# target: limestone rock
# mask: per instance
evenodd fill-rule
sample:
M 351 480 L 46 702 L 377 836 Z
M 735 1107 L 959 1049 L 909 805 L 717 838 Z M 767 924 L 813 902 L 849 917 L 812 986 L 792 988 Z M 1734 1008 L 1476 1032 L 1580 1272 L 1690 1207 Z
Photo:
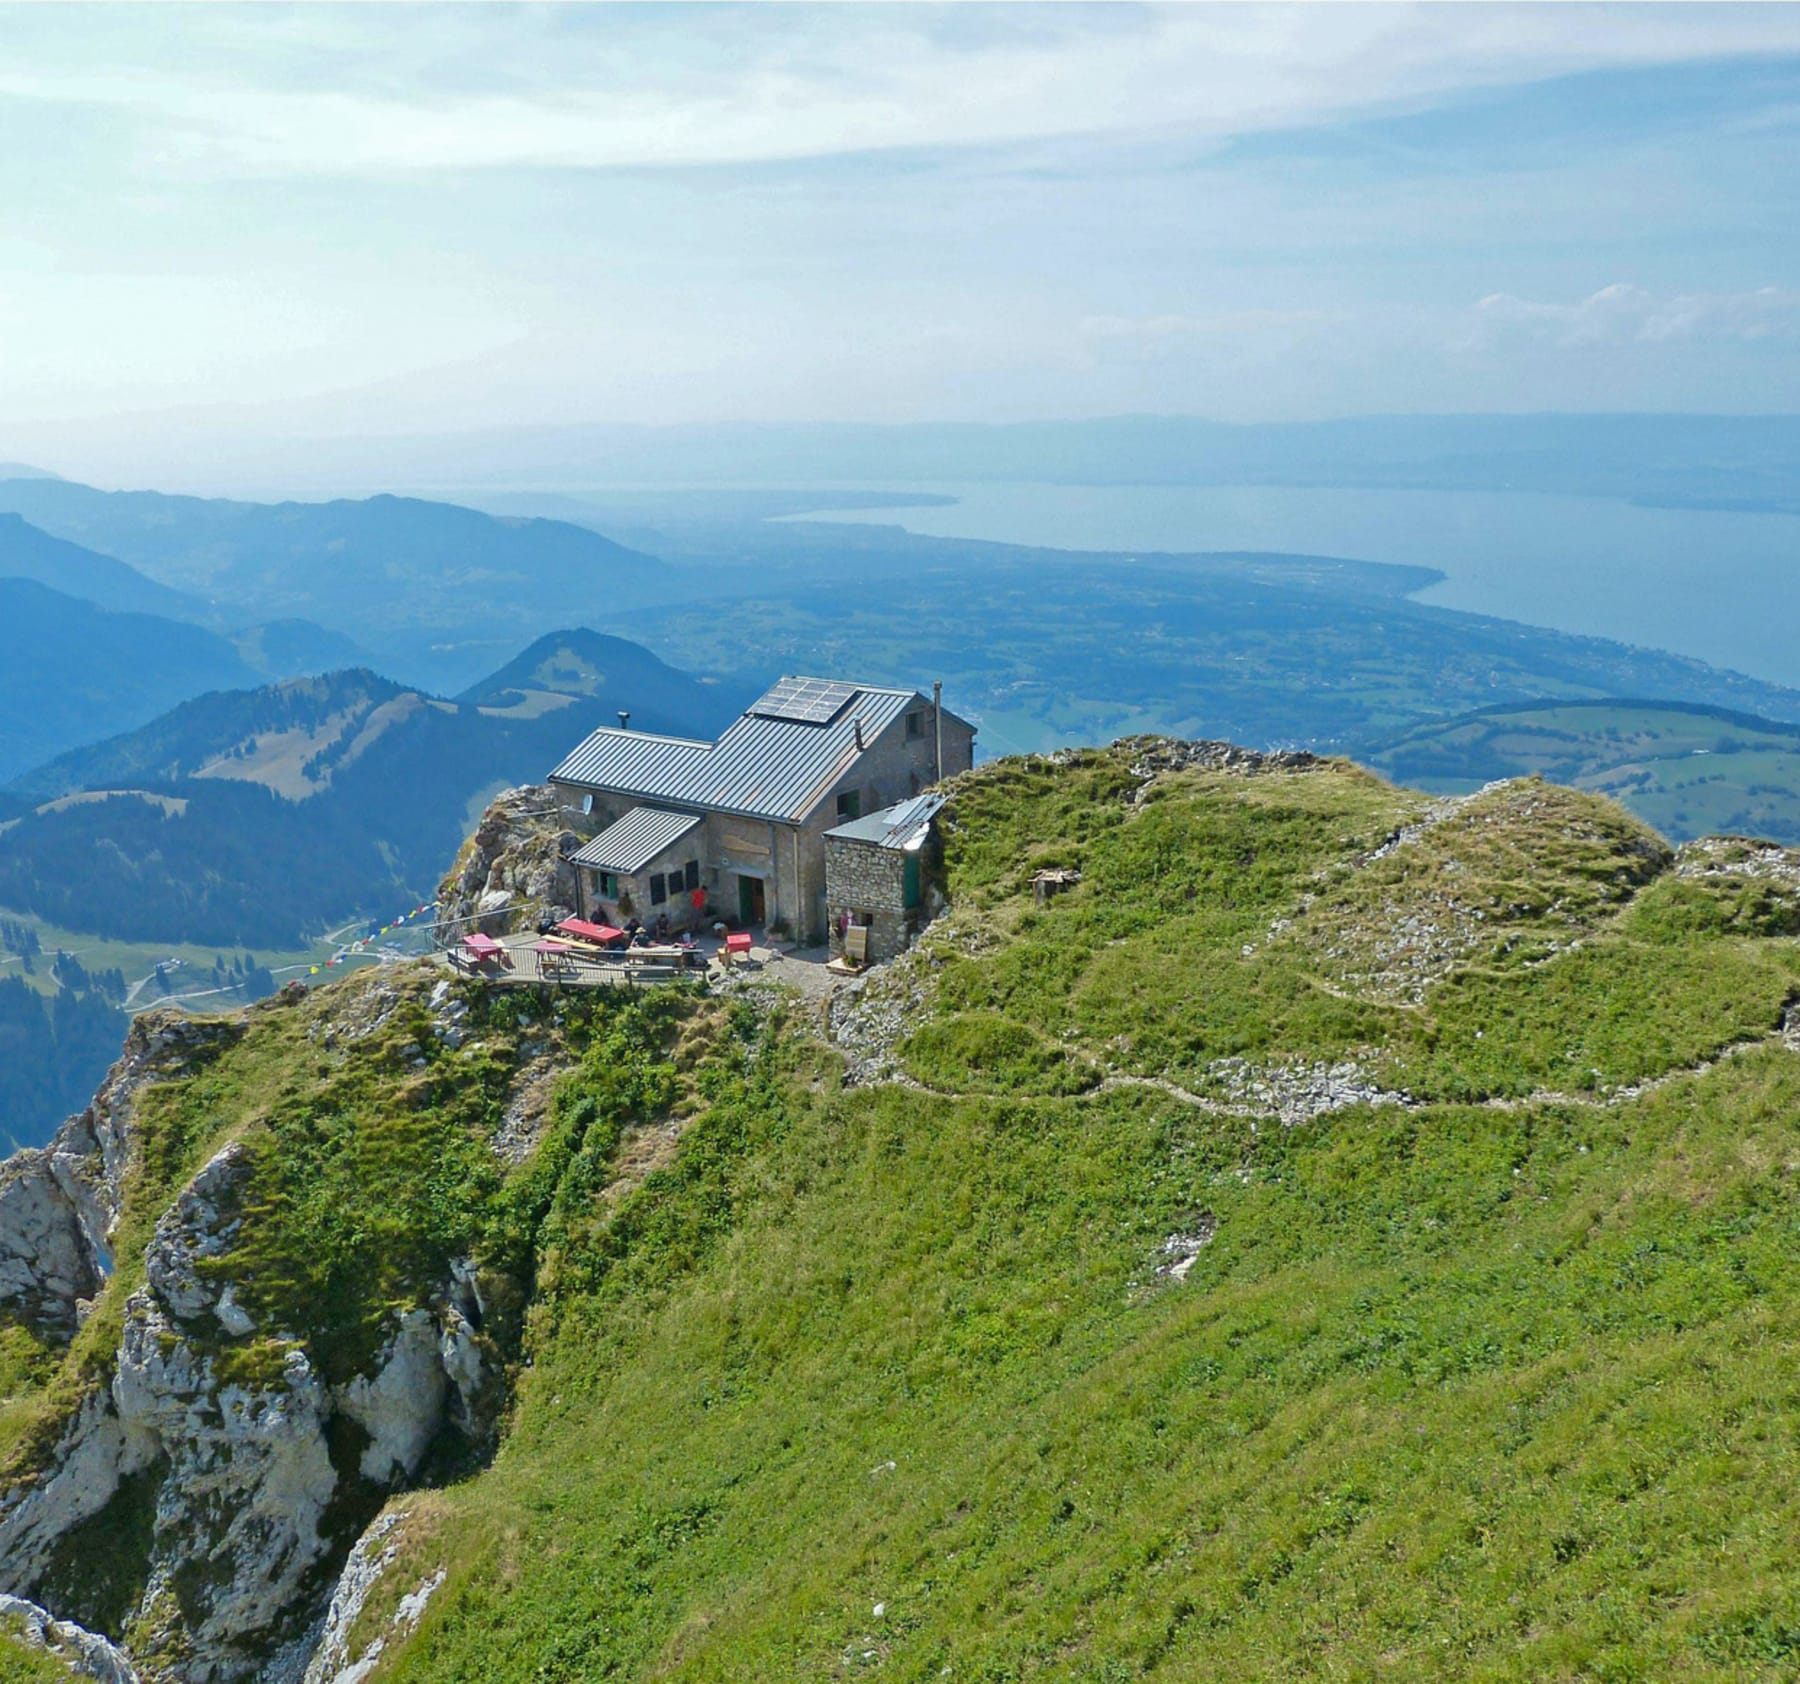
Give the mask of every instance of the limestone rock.
M 240 1143 L 231 1143 L 207 1163 L 159 1221 L 145 1257 L 149 1283 L 164 1307 L 176 1316 L 193 1321 L 215 1310 L 219 1293 L 204 1280 L 198 1266 L 203 1259 L 216 1257 L 228 1249 L 239 1228 L 237 1203 L 254 1167 L 250 1152 Z M 250 1320 L 234 1302 L 221 1319 L 229 1329 L 233 1322 Z
M 375 1521 L 352 1548 L 333 1593 L 315 1652 L 301 1684 L 360 1684 L 374 1668 L 391 1637 L 415 1627 L 428 1601 L 445 1580 L 445 1571 L 440 1568 L 413 1591 L 399 1599 L 387 1632 L 373 1638 L 353 1661 L 349 1638 L 371 1595 L 398 1555 L 400 1540 L 394 1535 L 405 1525 L 407 1510 L 386 1512 Z
M 338 1486 L 326 1438 L 331 1398 L 302 1349 L 289 1349 L 277 1374 L 259 1385 L 220 1384 L 212 1358 L 201 1353 L 168 1321 L 151 1291 L 141 1290 L 130 1298 L 113 1387 L 114 1404 L 129 1444 L 153 1450 L 169 1464 L 158 1494 L 149 1575 L 137 1623 L 150 1633 L 143 1653 L 152 1660 L 171 1619 L 176 1573 L 182 1574 L 179 1645 L 188 1652 L 182 1675 L 196 1684 L 247 1677 L 300 1607 L 332 1545 L 323 1523 Z
M 21 1153 L 0 1165 L 0 1303 L 44 1332 L 67 1338 L 75 1331 L 77 1302 L 95 1295 L 102 1283 L 101 1259 L 90 1239 L 81 1211 L 56 1177 L 48 1152 Z
M 27 1594 L 35 1590 L 62 1535 L 100 1512 L 112 1498 L 124 1477 L 145 1467 L 155 1452 L 152 1444 L 131 1440 L 107 1391 L 89 1394 L 67 1424 L 58 1443 L 35 1478 L 0 1493 L 0 1593 Z
M 416 1471 L 443 1422 L 447 1386 L 445 1368 L 439 1352 L 440 1334 L 433 1316 L 425 1308 L 402 1312 L 372 1377 L 359 1377 L 337 1393 L 338 1407 L 366 1431 L 370 1441 L 360 1460 L 360 1473 L 371 1482 L 392 1487 Z
M 53 1337 L 70 1338 L 78 1324 L 80 1303 L 98 1292 L 110 1264 L 110 1240 L 119 1215 L 123 1182 L 136 1147 L 134 1111 L 138 1095 L 149 1082 L 181 1073 L 243 1032 L 235 1020 L 195 1020 L 166 1009 L 142 1015 L 133 1021 L 121 1054 L 88 1107 L 65 1122 L 46 1148 L 16 1154 L 0 1165 L 0 1305 Z
M 102 1515 L 129 1478 L 154 1478 L 154 1517 L 125 1645 L 144 1677 L 190 1684 L 232 1684 L 266 1674 L 279 1657 L 295 1678 L 311 1648 L 305 1638 L 338 1562 L 345 1508 L 408 1483 L 446 1427 L 485 1437 L 498 1409 L 500 1363 L 481 1327 L 487 1308 L 473 1263 L 459 1260 L 428 1302 L 398 1310 L 369 1370 L 334 1388 L 317 1371 L 302 1339 L 274 1332 L 239 1363 L 230 1342 L 258 1331 L 227 1276 L 241 1203 L 256 1162 L 248 1148 L 234 1143 L 211 1158 L 163 1215 L 146 1250 L 146 1284 L 129 1297 L 110 1375 L 82 1400 L 36 1474 L 0 1492 L 0 1594 L 41 1599 L 62 1539 L 79 1524 Z M 333 1465 L 334 1420 L 341 1415 L 368 1436 L 354 1472 Z
M 102 1684 L 139 1684 L 139 1676 L 124 1653 L 109 1641 L 72 1622 L 56 1619 L 34 1603 L 12 1596 L 0 1595 L 0 1619 L 13 1622 L 23 1642 L 63 1662 L 73 1677 L 97 1680 Z
M 476 929 L 499 936 L 529 927 L 545 917 L 560 918 L 574 914 L 577 896 L 574 867 L 567 862 L 582 840 L 562 823 L 555 792 L 547 786 L 531 785 L 505 791 L 491 803 L 459 861 L 439 886 L 439 925 L 452 941 Z

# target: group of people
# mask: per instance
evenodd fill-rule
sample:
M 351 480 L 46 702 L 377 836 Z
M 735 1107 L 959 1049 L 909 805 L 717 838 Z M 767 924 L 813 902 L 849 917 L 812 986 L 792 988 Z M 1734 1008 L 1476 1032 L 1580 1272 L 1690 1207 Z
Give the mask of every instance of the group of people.
M 625 924 L 625 931 L 632 946 L 668 945 L 673 939 L 672 924 L 665 910 L 658 915 L 653 926 L 647 926 L 634 916 Z M 685 938 L 688 944 L 692 943 L 691 931 Z
M 652 925 L 647 925 L 634 916 L 622 927 L 626 945 L 638 947 L 672 944 L 676 939 L 667 911 L 660 913 Z M 538 934 L 553 935 L 559 926 L 554 917 L 546 916 L 538 923 Z M 695 944 L 692 930 L 682 932 L 681 942 L 688 947 Z

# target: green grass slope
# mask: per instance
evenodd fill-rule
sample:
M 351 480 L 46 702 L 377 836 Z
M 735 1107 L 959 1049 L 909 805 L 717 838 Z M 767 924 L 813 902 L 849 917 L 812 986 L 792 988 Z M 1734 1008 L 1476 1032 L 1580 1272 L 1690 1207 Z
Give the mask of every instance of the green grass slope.
M 1488 710 L 1414 728 L 1368 754 L 1367 762 L 1397 780 L 1440 792 L 1467 792 L 1489 781 L 1534 773 L 1612 796 L 1665 834 L 1682 841 L 1706 834 L 1748 834 L 1800 845 L 1800 727 L 1719 709 L 1662 702 L 1578 701 Z
M 493 1467 L 418 1518 L 408 1566 L 449 1565 L 449 1586 L 380 1675 L 404 1679 L 795 1678 L 1783 1677 L 1800 1653 L 1800 1592 L 1786 1543 L 1797 1520 L 1794 1380 L 1783 1349 L 1800 1320 L 1790 1256 L 1800 1059 L 1778 1033 L 1800 980 L 1795 894 L 1729 851 L 1680 863 L 1609 804 L 1533 785 L 1448 814 L 1341 766 L 1254 776 L 1196 770 L 1143 781 L 1129 749 L 978 774 L 952 806 L 949 877 L 958 915 L 887 987 L 932 1003 L 895 1051 L 907 1079 L 849 1088 L 809 1034 L 775 1033 L 717 1085 L 674 1161 L 552 1242 L 512 1431 Z M 1255 1096 L 1310 1065 L 1360 1068 L 1384 1096 L 1283 1126 Z M 1455 906 L 1478 933 L 1381 971 L 1381 931 Z M 1040 911 L 1026 888 L 1039 863 L 1078 867 L 1082 886 Z
M 395 1557 L 352 1636 L 387 1640 L 371 1679 L 447 1681 L 1150 1678 L 1779 1679 L 1800 1666 L 1800 1393 L 1793 1178 L 1800 1163 L 1800 858 L 1742 843 L 1675 852 L 1607 800 L 1527 780 L 1464 802 L 1431 802 L 1342 763 L 1259 764 L 1142 743 L 981 769 L 953 788 L 944 875 L 954 908 L 915 953 L 833 1007 L 591 997 L 556 1021 L 532 1001 L 483 1007 L 474 1057 L 425 1046 L 415 996 L 355 1053 L 333 990 L 276 1013 L 149 1110 L 153 1135 L 110 1303 L 130 1282 L 148 1211 L 234 1129 L 258 1144 L 255 1219 L 216 1265 L 338 1372 L 374 1326 L 462 1250 L 519 1287 L 513 1390 L 496 1456 L 403 1499 Z M 103 1341 L 104 1303 L 63 1359 L 19 1348 L 0 1435 L 24 1467 Z M 559 1068 L 536 1155 L 510 1168 L 482 1150 L 514 1105 L 530 1046 Z M 1039 907 L 1030 877 L 1047 864 L 1079 870 L 1079 885 Z M 400 1597 L 445 1570 L 417 1626 L 389 1626 Z

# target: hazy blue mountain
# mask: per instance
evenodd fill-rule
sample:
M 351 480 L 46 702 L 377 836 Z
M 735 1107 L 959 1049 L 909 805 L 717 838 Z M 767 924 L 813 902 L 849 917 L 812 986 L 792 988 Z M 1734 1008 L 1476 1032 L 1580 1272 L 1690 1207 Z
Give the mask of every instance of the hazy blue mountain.
M 5 627 L 6 655 L 0 662 L 0 781 L 71 747 L 148 721 L 177 703 L 204 691 L 253 683 L 255 677 L 229 642 L 204 628 L 146 614 L 108 611 L 27 578 L 0 578 L 0 625 Z
M 0 577 L 30 579 L 66 594 L 112 610 L 156 614 L 175 619 L 197 620 L 206 617 L 204 605 L 145 576 L 142 572 L 116 559 L 47 533 L 14 513 L 0 513 Z
M 49 471 L 27 464 L 15 462 L 0 462 L 0 479 L 42 479 L 57 480 L 63 477 Z
M 263 623 L 232 634 L 231 640 L 246 663 L 265 679 L 311 676 L 367 664 L 368 653 L 352 639 L 305 620 L 291 619 Z
M 717 732 L 735 708 L 716 688 L 696 683 L 626 642 L 579 629 L 542 640 L 463 702 L 431 697 L 364 670 L 198 697 L 133 732 L 63 755 L 18 779 L 9 792 L 38 804 L 0 835 L 0 905 L 73 929 L 100 929 L 120 939 L 269 946 L 289 945 L 335 922 L 428 895 L 479 805 L 503 787 L 540 780 L 579 738 L 626 706 L 643 727 L 699 736 Z M 60 800 L 76 792 L 104 793 L 109 799 Z
M 64 538 L 119 556 L 167 586 L 206 597 L 230 621 L 309 619 L 348 637 L 406 675 L 465 683 L 524 638 L 549 630 L 602 607 L 610 613 L 632 603 L 664 599 L 685 589 L 676 571 L 586 528 L 554 520 L 501 518 L 451 504 L 388 496 L 320 503 L 261 504 L 136 492 L 105 492 L 70 482 L 0 481 L 0 506 Z
M 740 687 L 725 692 L 661 661 L 641 645 L 582 627 L 546 634 L 484 680 L 461 693 L 457 700 L 491 709 L 544 711 L 549 697 L 592 699 L 631 713 L 633 724 L 640 729 L 686 734 L 723 726 L 738 710 Z

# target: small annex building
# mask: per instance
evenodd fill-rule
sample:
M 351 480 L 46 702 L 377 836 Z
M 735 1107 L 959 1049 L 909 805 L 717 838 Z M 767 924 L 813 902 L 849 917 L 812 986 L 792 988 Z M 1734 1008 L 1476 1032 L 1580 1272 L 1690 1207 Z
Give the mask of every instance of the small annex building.
M 938 863 L 938 838 L 935 820 L 946 798 L 932 791 L 827 831 L 825 838 L 826 896 L 833 954 L 860 964 L 885 962 L 903 952 L 923 924 L 927 880 Z
M 826 882 L 826 833 L 921 795 L 929 786 L 972 767 L 975 727 L 916 690 L 789 676 L 760 697 L 713 743 L 608 726 L 592 733 L 549 776 L 567 825 L 588 840 L 573 856 L 583 916 L 618 925 L 634 916 L 649 924 L 665 913 L 676 931 L 716 922 L 785 928 L 804 945 L 822 944 L 833 927 Z

